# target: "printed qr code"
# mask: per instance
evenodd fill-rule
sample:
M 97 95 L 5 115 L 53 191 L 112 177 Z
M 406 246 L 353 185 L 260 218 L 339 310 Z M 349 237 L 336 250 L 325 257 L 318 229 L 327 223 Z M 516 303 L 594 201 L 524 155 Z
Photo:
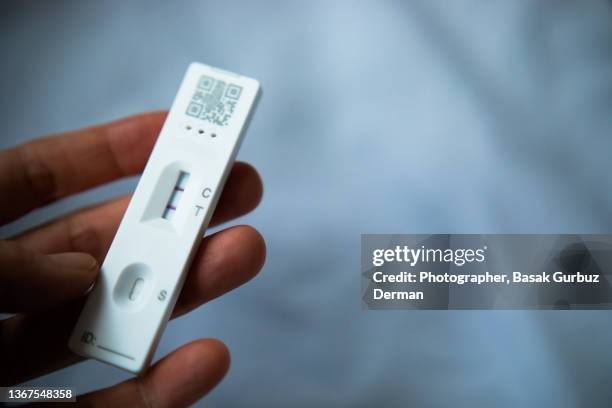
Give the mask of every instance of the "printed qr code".
M 242 91 L 242 87 L 234 84 L 225 82 L 205 75 L 200 77 L 196 89 L 187 108 L 186 114 L 209 122 L 219 126 L 225 126 L 231 118 Z

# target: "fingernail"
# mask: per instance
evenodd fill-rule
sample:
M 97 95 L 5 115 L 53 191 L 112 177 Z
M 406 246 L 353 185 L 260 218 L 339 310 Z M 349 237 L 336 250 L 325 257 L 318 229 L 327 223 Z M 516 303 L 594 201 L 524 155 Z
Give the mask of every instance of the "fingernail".
M 96 259 L 92 256 L 85 253 L 71 252 L 69 253 L 64 253 L 49 255 L 52 260 L 63 267 L 68 268 L 77 269 L 92 270 L 97 268 L 97 263 Z

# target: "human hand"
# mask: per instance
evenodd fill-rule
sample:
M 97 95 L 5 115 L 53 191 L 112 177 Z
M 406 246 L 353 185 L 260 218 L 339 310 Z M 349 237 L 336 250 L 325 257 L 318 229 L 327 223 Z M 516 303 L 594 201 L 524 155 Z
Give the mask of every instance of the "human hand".
M 67 215 L 0 243 L 0 312 L 18 314 L 0 322 L 0 386 L 18 384 L 83 360 L 67 349 L 68 338 L 83 305 L 84 295 L 92 285 L 129 201 L 129 197 L 121 197 Z M 165 112 L 138 115 L 103 125 L 40 139 L 0 152 L 0 224 L 10 222 L 34 209 L 75 193 L 142 171 L 165 118 Z M 223 377 L 229 368 L 230 356 L 224 344 L 215 339 L 199 339 L 183 346 L 161 359 L 142 376 L 78 397 L 82 405 L 169 407 L 188 406 L 210 391 Z M 177 317 L 247 282 L 261 269 L 265 258 L 265 244 L 259 233 L 249 226 L 234 226 L 203 238 L 172 316 Z M 256 207 L 262 196 L 262 183 L 255 169 L 247 164 L 237 162 L 231 171 L 211 223 L 216 225 L 247 213 Z

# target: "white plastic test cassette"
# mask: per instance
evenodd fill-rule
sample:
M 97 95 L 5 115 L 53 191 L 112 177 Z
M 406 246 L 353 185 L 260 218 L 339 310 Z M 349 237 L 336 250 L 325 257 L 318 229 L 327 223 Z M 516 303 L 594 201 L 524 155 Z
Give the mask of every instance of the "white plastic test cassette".
M 154 148 L 102 266 L 100 276 L 91 292 L 69 341 L 69 347 L 78 354 L 100 360 L 139 374 L 147 368 L 179 295 L 193 256 L 210 220 L 237 152 L 260 93 L 259 83 L 255 80 L 193 62 L 189 67 Z

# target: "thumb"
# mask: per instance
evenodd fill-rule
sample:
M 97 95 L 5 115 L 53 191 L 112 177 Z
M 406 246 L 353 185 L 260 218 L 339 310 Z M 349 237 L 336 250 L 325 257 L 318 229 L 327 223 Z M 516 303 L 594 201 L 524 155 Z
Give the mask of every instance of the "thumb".
M 92 285 L 97 275 L 98 267 L 97 261 L 90 254 L 74 252 L 46 255 L 26 249 L 14 242 L 8 241 L 0 241 L 0 312 L 25 312 L 37 310 L 58 304 L 83 295 Z

